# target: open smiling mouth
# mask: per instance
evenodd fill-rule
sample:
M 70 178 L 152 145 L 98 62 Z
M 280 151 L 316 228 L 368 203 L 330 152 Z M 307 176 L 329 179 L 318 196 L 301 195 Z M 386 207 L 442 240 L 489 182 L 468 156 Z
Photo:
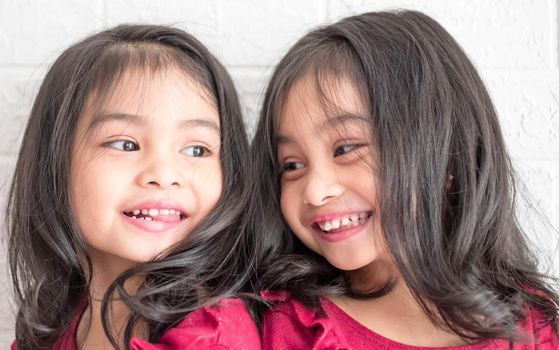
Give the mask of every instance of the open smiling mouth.
M 123 214 L 133 219 L 139 220 L 150 221 L 178 222 L 187 218 L 185 214 L 178 210 L 174 209 L 149 209 L 136 209 L 129 211 L 124 211 Z
M 366 211 L 364 212 L 358 212 L 334 218 L 334 219 L 319 221 L 313 223 L 312 227 L 323 232 L 327 234 L 332 234 L 345 231 L 365 224 L 372 215 L 374 213 L 371 211 Z

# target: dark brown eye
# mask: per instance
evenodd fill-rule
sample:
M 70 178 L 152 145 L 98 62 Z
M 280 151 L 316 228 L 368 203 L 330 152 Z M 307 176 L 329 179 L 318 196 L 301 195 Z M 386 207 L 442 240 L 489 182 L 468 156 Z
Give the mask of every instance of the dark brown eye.
M 282 164 L 281 171 L 283 172 L 287 172 L 296 170 L 300 169 L 304 167 L 304 164 L 300 162 L 288 162 L 283 165 Z
M 133 142 L 129 141 L 125 141 L 123 144 L 123 149 L 126 151 L 134 151 L 138 149 L 138 148 Z
M 364 145 L 356 144 L 349 144 L 347 145 L 343 145 L 335 148 L 334 151 L 334 157 L 337 157 L 345 154 L 350 152 L 363 146 Z
M 210 153 L 209 149 L 203 146 L 197 145 L 193 145 L 195 146 L 190 146 L 183 149 L 181 152 L 185 155 L 192 157 L 205 157 L 209 155 Z
M 116 141 L 106 142 L 105 146 L 118 150 L 127 152 L 136 151 L 140 149 L 138 145 L 134 142 L 129 140 L 118 140 Z

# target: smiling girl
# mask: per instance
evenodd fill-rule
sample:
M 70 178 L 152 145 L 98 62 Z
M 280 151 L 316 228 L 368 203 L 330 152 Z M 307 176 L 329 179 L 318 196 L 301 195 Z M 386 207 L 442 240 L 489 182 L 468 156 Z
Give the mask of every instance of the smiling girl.
M 260 194 L 261 238 L 277 251 L 269 255 L 262 283 L 270 290 L 263 294 L 277 304 L 265 315 L 263 323 L 263 347 L 273 349 L 557 349 L 558 297 L 547 277 L 540 270 L 514 213 L 514 184 L 512 171 L 493 104 L 475 69 L 457 43 L 437 22 L 418 12 L 404 11 L 368 13 L 348 18 L 308 33 L 290 49 L 275 69 L 265 95 L 262 113 L 252 147 L 258 176 L 255 192 Z
M 259 337 L 251 317 L 241 300 L 233 298 L 247 282 L 252 262 L 245 231 L 239 229 L 239 215 L 244 205 L 247 141 L 236 93 L 229 75 L 201 43 L 181 30 L 159 26 L 123 25 L 94 35 L 67 49 L 56 61 L 46 76 L 34 104 L 25 133 L 10 193 L 9 210 L 9 257 L 18 308 L 14 349 L 98 349 L 102 348 L 165 349 L 190 348 L 259 349 Z

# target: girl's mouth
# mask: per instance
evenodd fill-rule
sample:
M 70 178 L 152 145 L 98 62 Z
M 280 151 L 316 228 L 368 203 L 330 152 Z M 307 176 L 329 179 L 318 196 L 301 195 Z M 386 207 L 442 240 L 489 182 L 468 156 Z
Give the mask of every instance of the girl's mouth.
M 144 208 L 142 209 L 136 209 L 128 211 L 123 211 L 123 214 L 128 217 L 136 220 L 153 221 L 158 221 L 167 222 L 171 223 L 178 222 L 187 218 L 185 214 L 179 210 L 170 208 L 166 209 Z
M 317 221 L 312 224 L 313 228 L 321 231 L 326 234 L 333 234 L 345 231 L 365 224 L 368 219 L 372 216 L 373 212 L 371 211 L 366 211 L 362 212 L 355 212 L 350 214 L 342 215 L 337 217 L 326 220 Z
M 149 207 L 148 205 L 142 205 L 142 207 L 126 210 L 122 212 L 123 217 L 126 221 L 142 231 L 161 234 L 175 229 L 180 225 L 185 222 L 188 217 L 186 213 L 176 208 L 170 208 L 165 206 L 161 206 L 158 208 Z

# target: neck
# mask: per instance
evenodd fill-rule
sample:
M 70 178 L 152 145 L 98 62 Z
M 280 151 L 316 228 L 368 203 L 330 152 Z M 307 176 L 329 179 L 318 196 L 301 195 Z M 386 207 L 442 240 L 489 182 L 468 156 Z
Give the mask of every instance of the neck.
M 358 322 L 373 331 L 389 339 L 409 345 L 434 347 L 455 346 L 465 344 L 464 340 L 455 334 L 434 324 L 410 290 L 396 267 L 390 259 L 378 259 L 369 265 L 358 270 L 348 272 L 352 289 L 365 292 L 383 286 L 389 281 L 393 282 L 393 288 L 386 294 L 378 298 L 360 299 L 344 296 L 331 299 L 335 304 Z
M 83 314 L 78 327 L 76 335 L 76 342 L 80 350 L 95 349 L 111 349 L 113 348 L 107 336 L 103 327 L 101 309 L 101 300 L 90 299 L 90 303 Z M 112 335 L 119 341 L 122 337 L 128 314 L 126 307 L 119 302 L 113 301 L 110 306 L 111 308 L 109 325 Z
M 94 267 L 92 272 L 89 290 L 89 304 L 82 316 L 79 323 L 76 335 L 76 342 L 80 350 L 97 349 L 113 349 L 103 327 L 103 316 L 101 310 L 103 298 L 108 288 L 123 270 L 109 269 L 102 269 Z M 109 327 L 114 338 L 118 341 L 120 346 L 124 347 L 122 341 L 129 314 L 129 310 L 121 300 L 119 300 L 118 292 L 113 294 L 109 306 Z M 129 293 L 133 293 L 137 288 L 141 282 L 141 278 L 131 278 L 125 284 L 125 290 Z M 143 336 L 145 332 L 136 331 L 135 336 Z
M 400 279 L 400 274 L 394 263 L 387 257 L 381 257 L 368 265 L 357 270 L 347 272 L 352 288 L 357 291 L 365 291 L 377 289 L 385 285 L 390 282 L 398 283 Z

